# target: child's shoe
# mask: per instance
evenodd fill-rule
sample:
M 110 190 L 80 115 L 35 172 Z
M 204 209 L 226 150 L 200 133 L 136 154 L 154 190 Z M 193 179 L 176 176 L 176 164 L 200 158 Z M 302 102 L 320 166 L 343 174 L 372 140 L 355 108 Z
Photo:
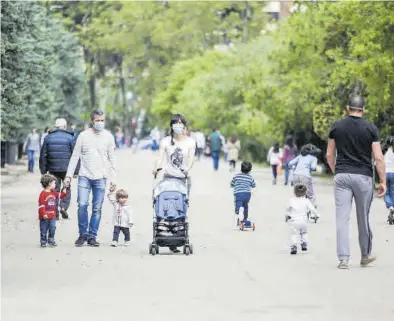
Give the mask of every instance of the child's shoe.
M 40 245 L 43 249 L 44 248 L 47 246 L 46 242 L 41 242 Z
M 388 222 L 390 225 L 394 224 L 394 207 L 390 207 L 389 209 Z
M 124 246 L 130 246 L 131 245 L 130 241 L 125 241 Z
M 340 260 L 337 266 L 339 270 L 340 269 L 349 269 L 349 262 L 346 260 Z
M 113 247 L 117 247 L 118 246 L 118 242 L 116 241 L 112 241 L 111 246 Z
M 294 255 L 297 254 L 297 246 L 293 245 L 291 248 L 291 250 L 290 254 Z
M 302 251 L 307 251 L 307 244 L 306 243 L 302 243 L 301 246 Z

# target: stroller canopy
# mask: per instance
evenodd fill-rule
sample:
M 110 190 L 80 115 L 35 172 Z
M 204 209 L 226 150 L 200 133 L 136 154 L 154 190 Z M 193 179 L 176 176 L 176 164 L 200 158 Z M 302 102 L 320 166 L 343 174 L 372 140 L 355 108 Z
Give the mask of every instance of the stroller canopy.
M 165 192 L 170 191 L 177 192 L 181 193 L 185 195 L 188 193 L 186 184 L 181 181 L 181 180 L 173 178 L 168 178 L 163 180 L 157 184 L 154 190 L 154 197 L 156 197 L 162 193 Z

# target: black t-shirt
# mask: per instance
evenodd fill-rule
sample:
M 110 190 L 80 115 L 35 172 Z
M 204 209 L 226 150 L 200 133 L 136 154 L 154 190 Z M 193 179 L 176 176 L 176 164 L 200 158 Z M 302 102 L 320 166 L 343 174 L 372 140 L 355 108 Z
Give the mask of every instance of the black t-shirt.
M 372 145 L 375 141 L 379 143 L 379 132 L 376 126 L 361 117 L 350 116 L 335 122 L 331 128 L 328 138 L 336 140 L 335 141 L 337 153 L 335 173 L 346 173 L 359 174 L 373 177 L 372 152 Z

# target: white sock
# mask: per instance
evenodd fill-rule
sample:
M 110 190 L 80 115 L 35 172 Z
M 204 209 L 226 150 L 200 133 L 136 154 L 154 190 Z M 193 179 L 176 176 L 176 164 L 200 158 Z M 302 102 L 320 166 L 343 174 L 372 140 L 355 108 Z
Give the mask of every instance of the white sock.
M 242 206 L 239 210 L 239 212 L 238 216 L 240 221 L 243 221 L 244 219 L 244 209 Z

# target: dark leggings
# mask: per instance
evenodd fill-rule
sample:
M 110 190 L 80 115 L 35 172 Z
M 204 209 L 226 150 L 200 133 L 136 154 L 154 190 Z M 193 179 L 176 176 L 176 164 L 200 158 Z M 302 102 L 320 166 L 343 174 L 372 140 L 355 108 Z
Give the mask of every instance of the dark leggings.
M 230 160 L 229 163 L 232 168 L 235 169 L 236 165 L 236 161 L 234 160 Z
M 113 241 L 118 241 L 120 232 L 122 232 L 124 235 L 126 243 L 128 241 L 130 241 L 130 229 L 128 227 L 114 226 L 113 237 Z
M 277 177 L 277 165 L 271 165 L 272 169 L 272 174 L 274 179 L 278 178 Z

